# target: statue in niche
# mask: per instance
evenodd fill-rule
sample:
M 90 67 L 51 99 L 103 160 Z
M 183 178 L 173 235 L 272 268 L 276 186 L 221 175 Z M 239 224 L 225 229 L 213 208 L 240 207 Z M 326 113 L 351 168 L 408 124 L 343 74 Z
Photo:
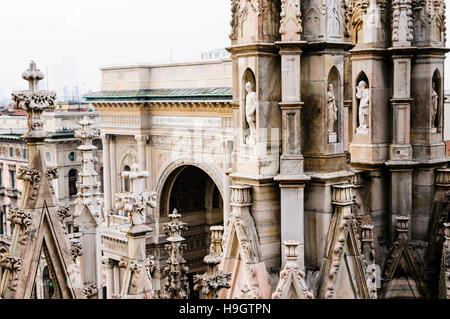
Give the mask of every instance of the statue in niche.
M 254 144 L 256 137 L 256 94 L 253 90 L 253 85 L 251 82 L 247 82 L 245 86 L 247 93 L 245 110 L 246 108 L 246 119 L 250 129 L 250 134 L 247 138 L 246 140 L 247 144 Z
M 334 93 L 333 84 L 329 83 L 328 86 L 327 96 L 328 116 L 328 133 L 335 133 L 334 126 L 335 122 L 337 119 L 337 110 L 336 101 Z
M 357 87 L 356 88 L 356 98 L 360 100 L 359 105 L 358 115 L 359 117 L 359 125 L 357 129 L 357 133 L 362 134 L 367 134 L 368 132 L 368 128 L 367 117 L 369 113 L 369 91 L 368 84 L 364 81 L 360 81 Z
M 438 93 L 436 91 L 436 85 L 434 81 L 432 83 L 432 97 L 431 95 L 432 103 L 432 119 L 431 126 L 433 127 L 437 127 L 436 122 L 436 117 L 438 109 L 439 97 Z

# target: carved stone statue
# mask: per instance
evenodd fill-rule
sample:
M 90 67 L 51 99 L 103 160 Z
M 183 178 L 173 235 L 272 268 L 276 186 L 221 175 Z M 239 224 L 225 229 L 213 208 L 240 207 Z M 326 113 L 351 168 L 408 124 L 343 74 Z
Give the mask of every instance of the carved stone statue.
M 367 117 L 369 113 L 369 89 L 367 83 L 364 81 L 360 81 L 357 87 L 356 88 L 356 98 L 360 100 L 359 105 L 358 116 L 359 114 L 359 125 L 357 129 L 357 133 L 362 134 L 367 134 L 368 132 L 368 128 Z
M 435 82 L 432 82 L 432 98 L 431 96 L 432 102 L 432 118 L 431 127 L 435 127 L 436 126 L 435 122 L 437 113 L 439 100 L 439 96 L 437 92 L 436 93 Z
M 247 144 L 248 144 L 252 143 L 253 145 L 256 138 L 256 94 L 253 90 L 253 86 L 251 82 L 247 82 L 245 86 L 247 93 L 245 110 L 246 108 L 246 119 L 250 129 L 250 134 L 247 138 L 246 140 Z
M 334 128 L 335 121 L 337 120 L 337 110 L 336 101 L 334 93 L 333 84 L 329 83 L 331 84 L 328 84 L 327 98 L 328 114 L 328 133 L 335 133 Z

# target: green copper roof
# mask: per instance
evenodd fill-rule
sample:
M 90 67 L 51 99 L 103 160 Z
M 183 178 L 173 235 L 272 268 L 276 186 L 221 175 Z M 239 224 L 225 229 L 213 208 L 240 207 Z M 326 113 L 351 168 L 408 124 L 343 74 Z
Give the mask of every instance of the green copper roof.
M 189 100 L 232 100 L 232 87 L 216 87 L 214 88 L 201 88 L 179 89 L 156 89 L 134 90 L 108 90 L 91 93 L 83 97 L 88 101 L 93 102 L 97 100 L 139 100 L 158 101 Z

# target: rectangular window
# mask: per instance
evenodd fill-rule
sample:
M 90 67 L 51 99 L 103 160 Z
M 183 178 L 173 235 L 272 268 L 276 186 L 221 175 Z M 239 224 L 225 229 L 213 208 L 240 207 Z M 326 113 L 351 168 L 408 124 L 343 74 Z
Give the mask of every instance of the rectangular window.
M 9 150 L 10 152 L 10 157 L 14 157 L 14 150 L 11 146 Z
M 0 168 L 0 187 L 4 186 L 3 185 L 3 170 L 4 169 Z
M 15 171 L 10 170 L 9 172 L 10 174 L 10 181 L 11 189 L 14 190 L 15 188 Z
M 23 152 L 23 158 L 26 159 L 27 159 L 27 149 L 24 149 Z

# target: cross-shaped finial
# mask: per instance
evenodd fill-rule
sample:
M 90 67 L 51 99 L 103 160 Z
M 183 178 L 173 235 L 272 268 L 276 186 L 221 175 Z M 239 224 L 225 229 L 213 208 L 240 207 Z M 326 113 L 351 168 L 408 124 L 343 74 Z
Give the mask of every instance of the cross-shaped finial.
M 44 110 L 55 108 L 56 97 L 56 93 L 51 91 L 37 91 L 38 82 L 44 78 L 43 73 L 37 68 L 35 63 L 32 61 L 27 71 L 22 74 L 22 77 L 29 82 L 29 91 L 20 91 L 12 93 L 13 108 L 16 109 L 25 110 L 28 115 L 28 125 L 29 131 L 22 137 L 28 140 L 42 140 L 47 136 L 43 130 L 43 122 L 41 119 L 41 115 Z
M 28 70 L 27 70 L 22 74 L 22 78 L 29 82 L 29 91 L 33 93 L 37 90 L 37 86 L 39 81 L 44 79 L 44 74 L 38 69 L 37 69 L 35 61 L 31 61 Z

